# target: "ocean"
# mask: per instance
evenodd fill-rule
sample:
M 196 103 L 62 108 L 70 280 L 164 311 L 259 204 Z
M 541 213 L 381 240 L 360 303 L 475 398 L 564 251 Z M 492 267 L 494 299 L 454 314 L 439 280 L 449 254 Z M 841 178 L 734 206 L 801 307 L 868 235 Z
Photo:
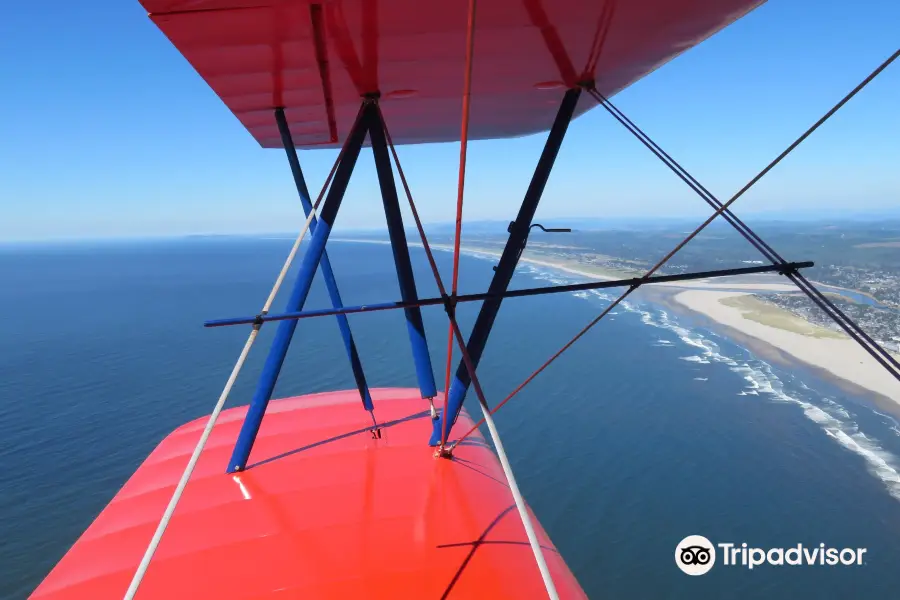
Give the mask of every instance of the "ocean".
M 892 417 L 800 367 L 789 372 L 761 360 L 714 331 L 640 299 L 618 308 L 497 414 L 497 422 L 522 491 L 586 592 L 593 598 L 895 598 L 900 585 L 900 428 Z M 5 316 L 0 345 L 0 455 L 7 472 L 0 480 L 0 598 L 26 598 L 152 449 L 172 428 L 210 412 L 247 335 L 246 327 L 203 329 L 205 319 L 256 314 L 290 246 L 289 239 L 223 238 L 10 245 L 0 248 L 0 311 Z M 582 293 L 513 299 L 504 302 L 479 371 L 489 402 L 496 403 L 602 310 L 611 295 Z M 752 547 L 832 546 L 867 549 L 862 566 L 717 566 L 703 577 L 687 577 L 674 564 L 675 544 L 690 534 Z M 334 318 L 300 322 L 275 397 L 354 387 Z M 403 314 L 396 311 L 350 316 L 370 386 L 416 386 Z M 334 242 L 328 248 L 346 305 L 400 299 L 388 245 Z M 267 326 L 231 396 L 230 405 L 248 403 L 275 327 Z M 446 323 L 441 307 L 423 309 L 437 382 L 442 386 Z M 461 260 L 460 293 L 486 290 L 495 258 L 465 255 Z M 576 280 L 571 276 L 524 264 L 513 281 L 514 288 Z M 412 249 L 421 296 L 437 294 L 422 249 Z M 317 281 L 306 307 L 328 307 L 324 286 Z M 464 330 L 471 326 L 478 306 L 471 304 L 458 309 Z M 437 252 L 441 272 L 449 279 L 450 255 Z M 466 405 L 477 415 L 477 403 L 471 394 Z

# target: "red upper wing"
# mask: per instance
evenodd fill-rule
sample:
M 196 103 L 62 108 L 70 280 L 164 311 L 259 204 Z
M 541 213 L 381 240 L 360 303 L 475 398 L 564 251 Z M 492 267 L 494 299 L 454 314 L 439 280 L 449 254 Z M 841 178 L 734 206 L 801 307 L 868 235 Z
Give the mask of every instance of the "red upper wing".
M 445 142 L 459 139 L 466 42 L 467 1 L 461 0 L 326 0 L 316 3 L 299 0 L 141 0 L 155 22 L 263 147 L 282 146 L 271 110 L 284 105 L 297 147 L 337 146 L 354 122 L 362 94 L 381 92 L 383 111 L 395 143 Z M 604 95 L 614 94 L 762 3 L 758 0 L 480 0 L 477 10 L 470 139 L 514 137 L 548 129 L 553 119 L 563 91 L 543 84 L 556 81 L 568 87 L 591 78 Z M 593 106 L 591 98 L 583 97 L 577 115 Z

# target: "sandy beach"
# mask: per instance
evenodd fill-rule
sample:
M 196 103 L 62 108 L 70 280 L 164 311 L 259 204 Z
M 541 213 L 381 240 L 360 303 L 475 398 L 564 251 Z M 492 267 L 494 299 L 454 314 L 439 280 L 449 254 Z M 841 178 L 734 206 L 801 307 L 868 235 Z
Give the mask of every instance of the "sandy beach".
M 596 267 L 560 258 L 549 257 L 544 254 L 526 249 L 520 258 L 520 262 L 546 267 L 585 278 L 596 280 L 613 280 L 633 277 L 637 274 Z M 478 253 L 493 256 L 499 259 L 502 253 L 495 249 L 478 247 L 467 245 L 462 250 L 471 253 Z M 449 245 L 431 244 L 433 248 L 445 251 L 452 251 L 453 247 Z M 420 247 L 421 244 L 414 244 Z
M 520 259 L 519 263 L 527 263 L 550 268 L 585 278 L 596 280 L 610 280 L 630 278 L 637 274 L 623 272 L 586 265 L 563 259 L 557 259 L 526 250 Z M 469 245 L 462 246 L 462 252 L 473 254 L 481 254 L 500 258 L 501 253 L 498 249 Z M 340 238 L 331 238 L 336 242 L 367 243 L 390 244 L 385 240 L 368 240 Z M 445 244 L 432 244 L 428 245 L 433 249 L 443 251 L 453 251 L 453 246 Z M 422 243 L 408 242 L 409 247 L 422 247 Z
M 703 280 L 656 284 L 648 287 L 667 291 L 666 296 L 679 305 L 740 333 L 772 347 L 794 359 L 863 390 L 879 395 L 891 401 L 892 412 L 900 412 L 900 383 L 853 340 L 842 332 L 824 328 L 782 309 L 754 298 L 752 294 L 757 291 L 796 292 L 796 286 L 779 282 L 779 275 L 757 277 L 753 283 L 737 281 L 725 283 Z M 613 279 L 633 277 L 635 273 L 616 273 L 593 268 L 571 261 L 537 258 L 526 251 L 521 260 L 591 279 Z M 499 256 L 499 252 L 480 249 L 484 253 Z
M 887 398 L 900 405 L 900 384 L 879 364 L 854 341 L 842 333 L 816 326 L 788 312 L 755 299 L 750 293 L 700 290 L 689 290 L 678 293 L 674 298 L 675 302 L 720 324 L 770 345 L 801 362 L 826 371 L 830 374 L 854 385 Z
M 561 258 L 553 258 L 539 251 L 526 250 L 519 261 L 555 269 L 567 273 L 593 280 L 608 280 L 625 279 L 642 276 L 643 272 L 628 272 L 599 267 Z M 664 288 L 674 290 L 682 289 L 725 290 L 743 290 L 781 292 L 796 292 L 797 288 L 793 285 L 781 283 L 778 275 L 757 276 L 757 281 L 750 284 L 739 278 L 719 278 L 716 284 L 709 280 L 699 280 L 651 284 L 655 288 Z M 467 245 L 462 248 L 465 252 L 489 255 L 499 258 L 502 253 L 495 249 Z M 431 244 L 432 248 L 444 251 L 452 251 L 452 245 Z M 422 244 L 409 244 L 420 248 Z

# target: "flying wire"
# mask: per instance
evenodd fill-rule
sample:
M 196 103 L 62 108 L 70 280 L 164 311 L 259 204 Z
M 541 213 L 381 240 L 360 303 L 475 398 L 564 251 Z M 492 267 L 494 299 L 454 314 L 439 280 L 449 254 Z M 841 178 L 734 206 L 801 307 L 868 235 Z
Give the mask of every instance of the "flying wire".
M 205 426 L 203 431 L 150 541 L 124 596 L 124 600 L 133 600 L 147 571 L 164 533 L 168 526 L 218 418 L 255 341 L 261 327 L 260 323 L 254 325 L 231 372 L 224 388 Z M 316 215 L 316 211 L 328 188 L 346 147 L 346 141 L 324 185 L 309 214 L 259 314 L 264 315 L 269 311 L 312 221 Z M 362 115 L 361 110 L 357 117 L 357 123 Z
M 729 209 L 732 204 L 744 194 L 861 90 L 876 77 L 900 55 L 900 49 L 898 49 L 793 142 L 725 203 L 720 205 L 713 214 L 650 269 L 641 279 L 645 280 L 651 276 L 712 222 L 717 217 Z M 637 284 L 631 286 L 582 329 L 568 342 L 532 373 L 497 405 L 490 412 L 495 413 L 515 396 L 534 379 L 634 291 L 641 285 Z M 485 422 L 483 418 L 456 441 L 456 446 L 480 427 Z M 878 361 L 886 366 L 883 360 Z
M 464 85 L 462 104 L 462 110 L 456 210 L 450 302 L 447 307 L 448 311 L 455 312 L 455 299 L 458 289 L 458 283 L 464 192 L 470 110 L 474 53 L 476 6 L 476 0 L 469 0 L 466 33 L 466 47 Z M 453 356 L 453 335 L 452 322 L 448 333 L 446 365 L 445 369 L 444 418 L 442 422 L 441 447 L 445 446 L 449 428 L 446 411 L 449 391 L 451 383 L 451 371 Z

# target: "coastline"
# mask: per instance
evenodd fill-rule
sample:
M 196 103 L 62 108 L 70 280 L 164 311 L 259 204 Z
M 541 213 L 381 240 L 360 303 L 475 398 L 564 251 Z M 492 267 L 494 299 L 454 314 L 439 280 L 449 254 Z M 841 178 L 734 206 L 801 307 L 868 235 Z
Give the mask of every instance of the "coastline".
M 762 276 L 751 282 L 742 280 L 731 283 L 711 283 L 703 280 L 657 284 L 640 288 L 641 295 L 655 303 L 710 323 L 731 339 L 767 360 L 789 366 L 800 364 L 854 394 L 869 397 L 877 407 L 900 417 L 900 384 L 846 334 L 823 328 L 772 305 L 756 306 L 752 294 L 757 291 L 795 291 L 793 287 L 779 282 L 776 276 Z M 587 279 L 610 280 L 635 277 L 636 273 L 595 267 L 564 258 L 554 258 L 538 251 L 526 249 L 519 261 L 556 270 Z M 469 244 L 461 248 L 466 253 L 500 257 L 499 250 Z M 335 239 L 342 242 L 390 244 L 387 240 Z M 430 244 L 435 250 L 452 251 L 454 247 L 444 244 Z M 422 247 L 418 242 L 409 246 Z
M 593 280 L 609 281 L 643 276 L 643 272 L 618 270 L 594 266 L 563 258 L 554 257 L 538 250 L 526 249 L 518 261 L 554 269 L 559 271 Z M 795 291 L 796 288 L 776 281 L 776 276 L 770 276 L 771 281 L 764 281 L 757 283 L 736 282 L 732 283 L 710 283 L 703 280 L 662 283 L 653 283 L 652 288 L 662 288 L 675 291 L 685 289 L 748 289 L 777 292 L 784 291 Z M 501 252 L 493 248 L 468 244 L 460 247 L 463 253 L 488 255 L 500 259 Z M 348 243 L 371 243 L 389 245 L 389 241 L 381 240 L 346 238 L 334 238 L 330 241 Z M 430 243 L 430 247 L 436 250 L 452 252 L 453 245 Z M 417 242 L 409 242 L 407 246 L 421 248 L 422 244 Z
M 522 263 L 527 263 L 554 269 L 582 277 L 599 280 L 613 280 L 634 277 L 635 273 L 586 266 L 563 259 L 557 259 L 526 249 L 518 261 Z M 494 249 L 469 244 L 461 247 L 462 253 L 488 255 L 499 259 L 502 253 Z M 348 243 L 372 243 L 390 245 L 389 241 L 383 240 L 340 238 L 332 238 L 330 241 Z M 433 249 L 448 252 L 453 252 L 453 246 L 446 244 L 438 244 L 432 243 L 428 245 Z M 408 242 L 408 246 L 422 248 L 422 244 L 418 242 Z
M 767 307 L 768 314 L 753 313 L 754 308 L 748 304 L 742 305 L 733 301 L 752 297 L 750 292 L 685 290 L 674 295 L 673 302 L 709 320 L 731 332 L 737 332 L 736 338 L 753 341 L 749 345 L 759 352 L 761 343 L 767 346 L 760 353 L 784 364 L 786 357 L 825 374 L 850 391 L 864 391 L 879 397 L 875 404 L 896 414 L 900 414 L 900 384 L 853 340 L 847 335 L 817 326 L 777 307 Z M 778 327 L 771 323 L 775 320 L 783 325 Z

